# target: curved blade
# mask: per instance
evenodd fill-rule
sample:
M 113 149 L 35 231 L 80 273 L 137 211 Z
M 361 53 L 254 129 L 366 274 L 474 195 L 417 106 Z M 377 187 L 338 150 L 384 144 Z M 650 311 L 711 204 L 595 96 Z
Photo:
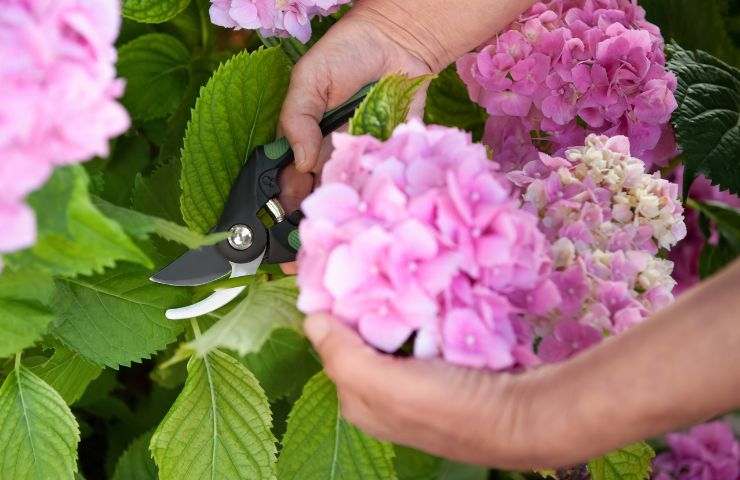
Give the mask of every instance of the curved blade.
M 232 269 L 230 264 L 219 252 L 215 246 L 206 246 L 198 249 L 189 251 L 152 276 L 149 280 L 158 283 L 175 286 L 196 286 L 206 284 L 219 279 L 230 273 Z

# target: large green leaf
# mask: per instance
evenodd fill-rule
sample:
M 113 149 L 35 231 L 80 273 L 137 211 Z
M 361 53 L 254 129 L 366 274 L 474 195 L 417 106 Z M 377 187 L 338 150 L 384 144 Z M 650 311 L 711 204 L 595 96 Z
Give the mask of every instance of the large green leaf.
M 396 126 L 405 121 L 415 94 L 422 85 L 431 79 L 432 75 L 427 75 L 411 78 L 402 75 L 392 74 L 381 79 L 370 91 L 365 99 L 357 109 L 350 123 L 349 130 L 351 134 L 356 135 L 369 134 L 383 140 L 388 139 Z
M 162 23 L 174 17 L 186 8 L 191 0 L 123 0 L 123 15 L 138 22 L 147 23 Z
M 395 454 L 394 465 L 399 480 L 485 480 L 489 478 L 488 469 L 482 467 L 458 463 L 436 457 L 411 448 L 395 445 L 394 450 Z
M 29 202 L 36 212 L 39 232 L 37 243 L 30 249 L 7 256 L 8 263 L 17 268 L 39 267 L 53 274 L 72 276 L 80 274 L 86 275 L 101 271 L 106 267 L 111 267 L 118 261 L 127 261 L 139 263 L 151 269 L 152 264 L 145 254 L 136 246 L 117 223 L 104 216 L 93 204 L 88 193 L 88 178 L 84 169 L 78 166 L 57 169 L 47 184 L 29 197 Z
M 671 45 L 669 68 L 678 75 L 678 84 L 676 98 L 679 105 L 672 118 L 683 155 L 686 171 L 684 182 L 684 191 L 690 185 L 697 173 L 703 173 L 714 183 L 736 194 L 740 194 L 740 171 L 737 160 L 740 156 L 740 71 L 701 51 L 691 52 L 684 50 L 676 45 Z
M 463 130 L 472 132 L 475 141 L 481 140 L 483 134 L 485 123 L 488 116 L 483 108 L 471 101 L 466 87 L 458 75 L 454 66 L 450 66 L 438 75 L 430 84 L 427 95 L 427 100 L 425 108 L 425 123 L 442 125 L 459 128 Z
M 98 174 L 102 184 L 102 190 L 98 194 L 105 199 L 115 204 L 125 206 L 130 206 L 134 180 L 139 172 L 147 168 L 151 160 L 151 145 L 143 136 L 138 135 L 119 137 L 115 142 L 115 146 L 109 159 L 105 162 L 97 159 L 86 165 L 89 173 L 93 164 L 100 161 L 103 168 Z
M 133 194 L 133 207 L 140 212 L 159 217 L 178 224 L 184 224 L 179 203 L 181 192 L 179 181 L 180 172 L 179 162 L 173 161 L 158 167 L 149 176 L 138 175 L 135 180 Z
M 17 363 L 15 369 L 5 380 L 0 390 L 0 472 L 0 478 L 11 480 L 73 480 L 77 467 L 76 461 L 77 457 L 76 447 L 79 440 L 79 430 L 74 417 L 60 395 L 41 379 Z
M 185 289 L 154 284 L 148 278 L 151 272 L 132 265 L 124 265 L 103 275 L 58 280 L 54 309 L 57 315 L 51 332 L 66 345 L 94 363 L 114 368 L 139 361 L 164 348 L 176 339 L 183 329 L 183 323 L 167 320 L 164 316 L 164 311 L 174 304 L 183 304 L 189 302 L 189 292 Z
M 135 119 L 144 121 L 164 117 L 172 113 L 178 106 L 188 83 L 188 66 L 190 54 L 186 47 L 176 38 L 166 34 L 154 33 L 141 36 L 120 47 L 117 66 L 119 74 L 127 80 L 126 91 L 122 101 L 131 114 Z
M 157 469 L 156 465 L 150 454 L 149 445 L 152 436 L 151 432 L 138 437 L 134 440 L 119 458 L 116 465 L 112 480 L 158 480 Z
M 268 400 L 254 376 L 234 358 L 222 352 L 215 351 L 202 358 L 192 358 L 188 366 L 188 377 L 183 390 L 153 436 L 150 447 L 159 468 L 159 476 L 161 480 L 200 479 L 211 479 L 247 480 L 262 479 L 269 480 L 275 478 L 275 439 L 271 431 L 271 417 Z
M 208 232 L 216 223 L 221 213 L 231 187 L 248 155 L 255 146 L 269 142 L 274 137 L 279 111 L 289 83 L 290 62 L 280 48 L 269 48 L 250 53 L 243 51 L 221 66 L 202 90 L 186 132 L 182 157 L 181 183 L 183 191 L 181 199 L 181 209 L 187 225 L 197 231 Z
M 33 344 L 42 335 L 53 318 L 52 312 L 48 307 L 52 297 L 54 286 L 51 277 L 41 272 L 35 272 L 31 270 L 16 271 L 6 271 L 0 275 L 0 358 L 14 354 Z
M 203 335 L 188 345 L 200 356 L 218 348 L 232 349 L 242 355 L 260 350 L 272 331 L 280 327 L 290 327 L 299 330 L 303 315 L 296 307 L 298 291 L 293 277 L 287 277 L 279 280 L 267 282 L 257 282 L 250 286 L 247 296 Z
M 393 449 L 391 445 L 371 438 L 341 418 L 336 390 L 326 375 L 322 372 L 313 377 L 305 386 L 302 396 L 295 404 L 289 416 L 287 431 L 283 439 L 283 448 L 278 463 L 278 480 L 392 480 L 397 478 L 393 466 Z
M 69 349 L 57 342 L 53 343 L 54 352 L 50 358 L 43 363 L 30 368 L 32 372 L 45 381 L 59 393 L 68 405 L 71 405 L 81 397 L 90 382 L 99 376 L 102 370 L 99 366 L 85 359 L 78 353 Z
M 588 468 L 593 480 L 644 480 L 650 478 L 651 466 L 651 462 L 655 454 L 651 447 L 647 444 L 643 442 L 628 446 L 589 462 Z

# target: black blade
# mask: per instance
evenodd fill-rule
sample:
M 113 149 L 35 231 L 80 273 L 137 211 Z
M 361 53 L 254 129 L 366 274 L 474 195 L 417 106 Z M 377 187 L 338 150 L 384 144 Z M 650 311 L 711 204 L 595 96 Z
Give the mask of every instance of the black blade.
M 231 265 L 214 246 L 206 246 L 198 249 L 189 251 L 152 276 L 149 280 L 158 283 L 175 286 L 196 286 L 206 284 L 224 277 L 231 272 Z

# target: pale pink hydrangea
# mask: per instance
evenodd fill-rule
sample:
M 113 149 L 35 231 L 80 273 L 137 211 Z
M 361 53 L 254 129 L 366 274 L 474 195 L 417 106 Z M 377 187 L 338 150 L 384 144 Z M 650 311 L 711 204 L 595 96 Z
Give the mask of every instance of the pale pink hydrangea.
M 665 69 L 664 42 L 658 27 L 645 20 L 645 11 L 633 0 L 549 0 L 536 4 L 518 18 L 509 28 L 473 53 L 464 56 L 457 62 L 458 72 L 467 85 L 471 98 L 486 108 L 490 115 L 484 139 L 494 150 L 496 160 L 504 166 L 520 168 L 523 163 L 536 159 L 537 151 L 532 144 L 534 139 L 540 149 L 559 155 L 568 147 L 582 144 L 588 133 L 628 136 L 635 155 L 649 162 L 663 162 L 676 154 L 676 145 L 668 121 L 677 104 L 674 95 L 677 79 Z
M 298 257 L 299 308 L 307 313 L 330 312 L 355 328 L 368 343 L 384 351 L 394 352 L 414 335 L 414 354 L 422 358 L 441 356 L 452 362 L 470 366 L 502 369 L 534 361 L 530 331 L 515 317 L 522 311 L 511 302 L 514 298 L 533 297 L 549 311 L 557 300 L 557 291 L 548 279 L 549 261 L 547 243 L 537 227 L 537 217 L 521 210 L 508 181 L 497 170 L 497 165 L 487 158 L 484 146 L 473 144 L 468 133 L 413 121 L 398 127 L 388 141 L 382 142 L 371 137 L 334 134 L 335 151 L 324 169 L 322 185 L 301 205 L 306 217 L 300 228 L 302 247 Z
M 348 3 L 352 0 L 211 0 L 210 16 L 213 23 L 227 28 L 259 30 L 263 36 L 295 37 L 305 44 L 310 38 L 311 34 L 311 19 L 316 16 L 326 16 L 336 11 L 341 6 Z
M 0 0 L 0 232 L 0 253 L 27 247 L 35 241 L 35 222 L 33 212 L 24 203 L 25 196 L 45 182 L 55 166 L 79 162 L 97 155 L 108 155 L 108 139 L 124 132 L 130 123 L 127 113 L 115 100 L 123 93 L 124 83 L 115 77 L 116 50 L 113 45 L 120 25 L 120 3 L 116 0 Z
M 554 270 L 550 278 L 557 287 L 561 300 L 554 309 L 542 313 L 532 310 L 525 301 L 520 304 L 526 311 L 537 332 L 545 337 L 539 352 L 544 361 L 562 360 L 594 343 L 604 334 L 620 333 L 672 301 L 672 263 L 657 256 L 658 250 L 671 248 L 687 234 L 677 185 L 645 172 L 645 163 L 631 156 L 628 138 L 589 135 L 583 147 L 567 149 L 566 158 L 554 157 L 541 153 L 538 159 L 530 162 L 520 171 L 511 172 L 508 177 L 524 190 L 524 209 L 539 215 L 541 230 L 551 243 L 551 254 Z

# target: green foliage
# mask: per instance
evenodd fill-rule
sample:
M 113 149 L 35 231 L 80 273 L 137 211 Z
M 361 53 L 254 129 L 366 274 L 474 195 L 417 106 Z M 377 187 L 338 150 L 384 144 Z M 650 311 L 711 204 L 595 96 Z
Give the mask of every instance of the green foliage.
M 642 442 L 628 446 L 589 462 L 587 468 L 593 480 L 644 480 L 649 478 L 651 470 L 651 462 L 656 453 L 653 450 L 647 443 Z
M 0 358 L 14 354 L 31 345 L 40 338 L 53 318 L 53 314 L 48 307 L 52 297 L 54 286 L 51 278 L 42 272 L 37 272 L 30 270 L 16 271 L 6 271 L 0 277 Z
M 289 83 L 290 62 L 279 48 L 269 48 L 250 53 L 243 52 L 231 58 L 228 62 L 221 66 L 201 92 L 186 133 L 182 158 L 181 184 L 183 191 L 181 199 L 181 209 L 187 225 L 196 231 L 207 232 L 217 223 L 231 187 L 248 155 L 257 146 L 271 141 L 274 137 L 278 114 Z
M 0 390 L 0 473 L 3 479 L 24 480 L 64 480 L 73 479 L 77 468 L 77 456 L 76 447 L 79 440 L 79 430 L 74 417 L 60 395 L 46 383 L 17 362 L 15 370 L 6 378 Z
M 97 194 L 107 200 L 117 205 L 130 206 L 133 182 L 137 174 L 147 168 L 150 162 L 150 154 L 151 146 L 145 138 L 139 135 L 122 137 L 116 141 L 111 157 L 103 164 L 102 169 L 98 174 L 102 184 L 102 188 Z M 87 163 L 88 173 L 92 165 Z
M 189 299 L 189 293 L 184 289 L 159 285 L 148 280 L 151 272 L 132 265 L 123 265 L 115 270 L 99 276 L 58 279 L 54 307 L 57 316 L 51 332 L 66 345 L 94 363 L 114 368 L 147 358 L 176 339 L 183 329 L 182 323 L 167 320 L 164 316 L 164 310 L 174 304 L 186 303 Z
M 403 75 L 393 74 L 383 78 L 372 88 L 356 111 L 350 122 L 349 130 L 351 134 L 356 135 L 370 134 L 382 140 L 388 139 L 397 125 L 405 121 L 415 95 L 421 86 L 433 78 L 431 75 L 409 78 Z
M 686 192 L 697 173 L 703 173 L 714 183 L 736 194 L 740 193 L 740 177 L 737 173 L 737 160 L 740 156 L 740 71 L 701 51 L 692 52 L 687 51 L 676 45 L 671 45 L 669 67 L 678 77 L 676 96 L 679 105 L 673 116 L 673 120 L 678 141 L 682 149 L 686 172 L 684 176 L 684 191 Z
M 31 371 L 55 389 L 68 405 L 75 403 L 85 391 L 89 383 L 99 376 L 102 369 L 97 365 L 85 359 L 78 353 L 57 342 L 53 342 L 54 353 L 44 363 L 30 368 Z
M 186 47 L 176 38 L 166 34 L 153 33 L 141 36 L 120 47 L 117 67 L 119 74 L 127 80 L 126 91 L 122 101 L 134 119 L 144 121 L 163 117 L 173 113 L 179 104 L 188 82 L 188 64 L 190 60 L 190 54 Z
M 490 477 L 486 468 L 458 463 L 442 459 L 408 447 L 394 446 L 395 455 L 394 462 L 395 469 L 399 480 L 486 480 Z
M 116 465 L 115 471 L 112 480 L 158 480 L 157 468 L 151 456 L 149 449 L 149 444 L 152 436 L 151 432 L 141 436 L 134 440 L 120 457 Z
M 691 208 L 700 212 L 704 234 L 707 239 L 712 238 L 712 227 L 716 228 L 719 237 L 716 244 L 711 243 L 707 240 L 702 251 L 699 261 L 699 271 L 701 278 L 707 278 L 731 263 L 740 255 L 740 210 L 718 202 L 709 202 L 701 203 L 689 198 L 687 203 Z
M 430 84 L 427 95 L 424 119 L 426 123 L 443 125 L 453 127 L 472 132 L 474 140 L 479 141 L 483 135 L 486 120 L 488 116 L 484 109 L 470 100 L 466 87 L 458 75 L 455 66 L 451 65 L 439 74 Z
M 370 480 L 396 480 L 393 464 L 393 449 L 391 445 L 372 439 L 341 418 L 336 389 L 323 372 L 313 377 L 305 386 L 301 397 L 295 404 L 288 418 L 288 427 L 282 442 L 283 448 L 278 463 L 278 480 L 353 480 L 357 479 Z
M 188 365 L 188 377 L 183 390 L 153 436 L 150 447 L 160 471 L 159 476 L 160 480 L 203 479 L 224 479 L 237 480 L 270 479 L 275 477 L 275 440 L 271 432 L 271 416 L 268 401 L 254 376 L 234 358 L 222 352 L 215 351 L 202 358 L 193 358 Z
M 140 212 L 158 217 L 179 224 L 183 224 L 179 201 L 181 193 L 179 182 L 180 171 L 178 163 L 174 161 L 160 166 L 149 175 L 145 176 L 138 174 L 135 180 L 133 191 L 133 207 Z
M 190 2 L 190 0 L 123 0 L 123 15 L 138 22 L 147 23 L 161 23 L 171 19 L 184 10 Z

